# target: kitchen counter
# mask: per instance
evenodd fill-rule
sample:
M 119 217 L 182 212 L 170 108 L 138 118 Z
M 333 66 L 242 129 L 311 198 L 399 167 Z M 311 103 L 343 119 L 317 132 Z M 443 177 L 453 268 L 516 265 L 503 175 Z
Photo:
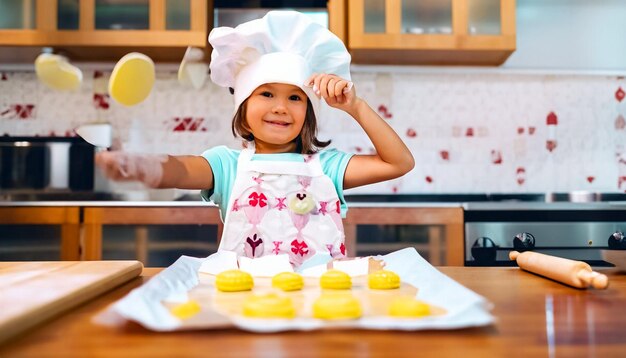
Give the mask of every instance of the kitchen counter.
M 198 201 L 177 201 L 172 201 L 0 201 L 0 207 L 49 207 L 68 206 L 91 207 L 216 207 L 214 203 Z M 348 202 L 349 208 L 357 207 L 362 208 L 396 207 L 399 208 L 424 208 L 428 207 L 447 208 L 460 208 L 463 203 L 447 202 L 443 203 L 433 202 L 409 202 L 395 203 L 373 202 Z
M 116 329 L 92 324 L 92 317 L 161 270 L 153 268 L 144 270 L 141 276 L 118 288 L 38 328 L 33 329 L 10 343 L 0 347 L 0 356 L 40 356 L 50 354 L 61 356 L 197 356 L 216 355 L 216 351 L 231 356 L 383 356 L 490 357 L 513 356 L 552 357 L 586 356 L 609 357 L 622 356 L 626 349 L 626 332 L 623 328 L 626 306 L 626 275 L 619 275 L 612 271 L 604 271 L 611 277 L 608 290 L 578 290 L 514 268 L 440 267 L 442 272 L 491 301 L 495 306 L 492 312 L 497 320 L 493 326 L 458 330 L 406 332 L 400 331 L 338 330 L 257 334 L 232 329 L 163 333 L 149 331 L 134 323 L 128 323 Z

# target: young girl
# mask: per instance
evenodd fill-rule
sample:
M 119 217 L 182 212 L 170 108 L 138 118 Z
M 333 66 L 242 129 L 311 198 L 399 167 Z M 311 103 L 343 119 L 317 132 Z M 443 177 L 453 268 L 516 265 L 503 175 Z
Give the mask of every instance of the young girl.
M 355 88 L 349 80 L 350 57 L 342 42 L 327 29 L 310 21 L 305 15 L 291 11 L 271 11 L 262 19 L 250 21 L 235 28 L 215 28 L 208 38 L 212 46 L 211 77 L 216 84 L 230 88 L 234 96 L 236 112 L 232 124 L 232 133 L 244 139 L 244 150 L 232 150 L 222 145 L 208 150 L 201 156 L 141 156 L 118 152 L 98 153 L 97 163 L 110 178 L 118 180 L 140 180 L 150 187 L 192 189 L 202 189 L 203 199 L 214 201 L 219 207 L 225 224 L 219 250 L 228 250 L 247 257 L 258 257 L 271 254 L 289 254 L 290 262 L 296 267 L 317 253 L 329 253 L 334 259 L 346 256 L 342 220 L 347 209 L 343 199 L 343 190 L 399 177 L 413 169 L 414 160 L 409 150 L 394 131 L 364 100 L 357 96 Z M 316 138 L 320 99 L 330 106 L 346 112 L 359 123 L 376 148 L 376 155 L 354 155 L 334 150 L 320 150 L 330 144 Z

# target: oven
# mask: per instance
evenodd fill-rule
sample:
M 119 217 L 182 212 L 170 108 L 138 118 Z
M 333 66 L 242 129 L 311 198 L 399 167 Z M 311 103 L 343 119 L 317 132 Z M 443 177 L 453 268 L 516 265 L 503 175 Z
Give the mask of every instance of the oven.
M 465 239 L 464 246 L 466 266 L 512 266 L 517 265 L 507 257 L 512 250 L 521 251 L 530 250 L 547 254 L 586 262 L 593 266 L 613 266 L 602 259 L 602 250 L 609 249 L 609 241 L 621 239 L 626 231 L 626 200 L 623 194 L 604 195 L 606 200 L 617 199 L 615 201 L 571 202 L 522 201 L 506 202 L 481 202 L 464 204 L 465 214 Z M 601 201 L 601 195 L 595 198 Z
M 17 192 L 25 192 L 29 193 L 53 191 L 91 191 L 94 187 L 94 146 L 86 142 L 81 137 L 22 137 L 0 136 L 0 194 L 11 194 Z

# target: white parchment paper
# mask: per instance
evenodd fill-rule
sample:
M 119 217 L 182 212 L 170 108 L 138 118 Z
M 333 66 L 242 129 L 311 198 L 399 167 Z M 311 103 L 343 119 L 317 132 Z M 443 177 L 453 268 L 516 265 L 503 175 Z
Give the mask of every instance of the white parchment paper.
M 444 315 L 412 319 L 402 319 L 386 316 L 365 316 L 359 319 L 336 322 L 328 322 L 314 318 L 276 319 L 255 319 L 238 316 L 229 317 L 233 326 L 246 330 L 258 332 L 272 332 L 290 330 L 308 330 L 328 328 L 354 328 L 378 330 L 392 330 L 453 329 L 488 325 L 494 323 L 494 318 L 490 313 L 492 306 L 486 299 L 461 285 L 440 272 L 426 261 L 412 248 L 407 248 L 380 257 L 386 262 L 386 269 L 398 273 L 402 280 L 419 289 L 418 295 L 419 299 L 443 308 L 448 312 Z M 176 262 L 143 285 L 109 307 L 106 311 L 95 318 L 95 323 L 108 324 L 125 320 L 135 321 L 149 329 L 157 331 L 170 331 L 190 328 L 182 326 L 182 322 L 171 314 L 162 302 L 178 302 L 185 297 L 187 292 L 198 284 L 198 269 L 206 259 L 183 256 Z M 214 328 L 210 321 L 205 324 L 195 325 L 194 329 Z

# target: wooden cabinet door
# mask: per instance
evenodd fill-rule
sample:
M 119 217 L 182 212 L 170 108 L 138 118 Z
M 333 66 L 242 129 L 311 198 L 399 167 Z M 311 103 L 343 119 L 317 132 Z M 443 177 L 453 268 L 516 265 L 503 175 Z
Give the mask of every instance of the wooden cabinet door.
M 36 12 L 34 28 L 0 29 L 0 45 L 51 46 L 119 46 L 165 47 L 184 47 L 188 46 L 207 47 L 207 0 L 25 0 L 21 1 L 34 3 L 30 9 Z
M 515 0 L 354 0 L 347 2 L 348 45 L 356 62 L 399 64 L 407 63 L 424 64 L 501 64 L 515 49 Z

